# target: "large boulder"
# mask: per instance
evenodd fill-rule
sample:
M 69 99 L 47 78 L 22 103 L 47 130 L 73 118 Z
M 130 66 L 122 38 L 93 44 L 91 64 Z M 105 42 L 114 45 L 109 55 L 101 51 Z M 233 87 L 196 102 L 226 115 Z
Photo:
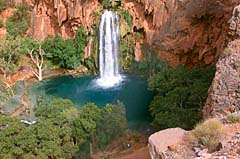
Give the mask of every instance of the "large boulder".
M 149 137 L 149 145 L 148 145 L 151 158 L 154 159 L 165 159 L 165 152 L 170 148 L 182 142 L 186 131 L 180 128 L 172 128 L 164 130 L 155 133 Z

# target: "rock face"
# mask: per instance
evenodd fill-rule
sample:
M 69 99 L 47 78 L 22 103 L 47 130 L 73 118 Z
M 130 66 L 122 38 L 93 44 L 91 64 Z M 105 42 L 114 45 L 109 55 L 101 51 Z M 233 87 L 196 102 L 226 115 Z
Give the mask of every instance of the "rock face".
M 145 35 L 144 44 L 149 46 L 153 50 L 157 52 L 159 57 L 166 60 L 173 66 L 182 63 L 188 66 L 192 66 L 197 64 L 206 65 L 216 62 L 221 52 L 222 52 L 228 30 L 228 19 L 231 17 L 233 6 L 239 2 L 236 0 L 231 0 L 227 1 L 223 0 L 150 0 L 152 1 L 144 0 L 123 0 L 122 3 L 124 8 L 130 11 L 130 12 L 133 17 L 133 30 L 144 30 Z
M 186 132 L 186 131 L 180 128 L 173 128 L 169 129 L 163 130 L 154 134 L 149 137 L 149 149 L 150 155 L 152 159 L 164 159 L 165 157 L 165 152 L 171 147 L 178 144 L 182 141 L 183 141 L 183 138 Z
M 204 107 L 203 112 L 205 118 L 212 117 L 222 118 L 228 114 L 235 112 L 240 110 L 240 38 L 240 5 L 234 8 L 233 11 L 232 18 L 229 20 L 231 32 L 231 36 L 237 39 L 231 42 L 230 42 L 223 52 L 216 65 L 216 72 L 215 77 L 209 90 L 209 93 L 207 101 Z
M 230 29 L 233 31 L 233 35 L 235 32 L 239 37 L 240 35 L 240 5 L 239 5 L 234 8 L 232 17 L 229 21 L 230 25 Z
M 37 0 L 33 5 L 32 18 L 31 23 L 32 25 L 29 31 L 28 30 L 29 35 L 35 39 L 41 40 L 45 39 L 49 35 L 60 35 L 65 39 L 73 37 L 78 27 L 83 26 L 86 31 L 90 32 L 92 27 L 96 22 L 96 17 L 95 13 L 99 11 L 98 0 L 91 0 L 87 1 L 83 0 Z
M 205 117 L 214 117 L 221 118 L 229 113 L 235 112 L 240 110 L 240 40 L 237 40 L 230 42 L 228 46 L 223 53 L 223 54 L 219 59 L 216 65 L 216 72 L 215 77 L 210 88 L 208 98 L 205 106 L 203 112 Z

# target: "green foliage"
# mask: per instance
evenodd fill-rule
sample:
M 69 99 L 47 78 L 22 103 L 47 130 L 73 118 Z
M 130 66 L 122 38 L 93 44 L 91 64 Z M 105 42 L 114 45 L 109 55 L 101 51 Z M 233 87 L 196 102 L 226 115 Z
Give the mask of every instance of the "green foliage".
M 64 125 L 58 125 L 54 123 L 52 119 L 39 119 L 37 124 L 29 127 L 26 127 L 24 124 L 17 120 L 1 115 L 0 118 L 0 125 L 3 125 L 3 128 L 0 133 L 0 158 L 9 158 L 7 157 L 14 158 L 72 158 L 74 153 L 75 154 L 77 150 L 76 146 L 72 143 L 70 135 L 71 133 L 71 129 Z
M 235 123 L 240 121 L 240 114 L 234 113 L 227 115 L 227 121 L 231 123 Z
M 43 43 L 42 47 L 44 50 L 48 59 L 52 61 L 53 63 L 58 65 L 61 67 L 71 69 L 77 69 L 78 66 L 83 59 L 84 48 L 85 48 L 86 43 L 86 39 L 87 37 L 85 32 L 83 28 L 79 28 L 76 34 L 75 42 L 71 39 L 64 40 L 63 38 L 59 36 L 51 37 L 47 38 Z
M 194 67 L 196 68 L 190 69 L 186 68 L 180 65 L 175 68 L 162 68 L 158 73 L 154 75 L 149 78 L 149 88 L 152 90 L 157 92 L 157 94 L 152 102 L 150 106 L 150 111 L 154 119 L 152 123 L 154 126 L 160 129 L 170 127 L 181 127 L 187 129 L 191 129 L 194 124 L 202 118 L 199 111 L 204 104 L 206 99 L 209 86 L 214 75 L 215 68 L 211 66 L 204 68 Z
M 0 0 L 0 13 L 1 13 L 5 10 L 8 5 L 9 4 L 5 1 L 7 0 Z
M 0 28 L 4 27 L 4 23 L 2 19 L 0 19 Z
M 163 69 L 167 68 L 167 64 L 165 62 L 161 62 L 159 61 L 156 53 L 154 52 L 149 52 L 150 49 L 146 46 L 141 49 L 143 49 L 144 57 L 143 61 L 134 61 L 131 66 L 132 73 L 133 72 L 134 72 L 138 74 L 146 77 L 147 78 L 148 78 L 154 75 L 161 70 L 165 70 Z
M 120 53 L 121 51 L 121 64 L 124 70 L 125 70 L 129 69 L 134 60 L 134 44 L 133 39 L 131 35 L 126 35 L 125 37 L 121 38 Z
M 78 110 L 74 104 L 70 101 L 65 99 L 54 99 L 53 101 L 47 104 L 43 102 L 36 106 L 35 111 L 35 115 L 37 120 L 37 124 L 26 126 L 18 120 L 2 115 L 0 115 L 0 158 L 63 158 L 61 159 L 80 158 L 85 159 L 90 158 L 90 143 L 95 145 L 93 146 L 97 148 L 101 145 L 101 147 L 106 146 L 108 143 L 119 135 L 120 136 L 124 133 L 126 128 L 125 125 L 126 121 L 125 112 L 121 106 L 109 105 L 102 109 L 101 109 L 92 103 L 87 104 L 83 106 Z M 104 135 L 108 139 L 101 139 Z
M 29 27 L 30 22 L 30 18 L 29 13 L 28 14 L 29 8 L 27 6 L 23 5 L 20 5 L 15 8 L 17 9 L 10 18 L 8 18 L 6 22 L 6 26 L 8 33 L 12 36 L 16 37 L 18 35 L 24 35 Z
M 86 33 L 84 29 L 85 28 L 80 27 L 77 31 L 76 33 L 75 42 L 75 47 L 78 54 L 83 54 L 86 43 L 87 37 Z
M 102 149 L 103 148 L 107 145 L 114 139 L 117 137 L 119 137 L 118 138 L 122 136 L 126 130 L 127 125 L 126 116 L 126 112 L 124 107 L 121 103 L 116 106 L 110 104 L 103 108 L 102 112 L 101 113 L 101 118 L 97 125 L 96 139 L 98 147 Z
M 204 146 L 205 146 L 212 150 L 216 149 L 216 148 L 220 142 L 223 136 L 223 125 L 220 120 L 214 119 L 210 119 L 196 125 L 195 129 L 192 131 L 192 135 L 193 139 L 197 140 L 198 142 Z
M 112 5 L 110 1 L 108 0 L 101 0 L 101 4 L 103 8 L 104 9 L 108 9 L 112 7 Z
M 59 65 L 60 67 L 72 69 L 77 67 L 81 59 L 81 55 L 77 54 L 76 47 L 75 49 L 74 44 L 72 40 L 68 39 L 69 40 L 64 40 L 63 38 L 59 36 L 55 36 L 54 38 L 47 38 L 44 42 L 42 46 L 46 54 L 46 57 L 53 62 L 53 64 Z
M 6 75 L 13 72 L 17 66 L 20 58 L 19 51 L 21 47 L 22 40 L 21 38 L 17 38 L 13 39 L 9 37 L 7 38 L 5 37 L 0 39 L 0 71 L 5 75 Z
M 122 14 L 124 19 L 125 20 L 130 28 L 132 27 L 132 17 L 128 10 L 122 10 L 121 12 L 121 16 Z

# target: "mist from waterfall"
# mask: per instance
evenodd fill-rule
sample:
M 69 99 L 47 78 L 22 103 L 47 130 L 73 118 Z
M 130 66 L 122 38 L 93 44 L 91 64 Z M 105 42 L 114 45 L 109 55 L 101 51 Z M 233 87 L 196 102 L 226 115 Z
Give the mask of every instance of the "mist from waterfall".
M 101 20 L 99 28 L 99 49 L 100 53 L 99 57 L 100 77 L 97 81 L 97 85 L 105 88 L 112 87 L 118 84 L 122 81 L 122 78 L 119 69 L 119 58 L 118 60 L 119 52 L 120 31 L 120 24 L 119 17 L 116 12 L 105 10 L 101 18 Z

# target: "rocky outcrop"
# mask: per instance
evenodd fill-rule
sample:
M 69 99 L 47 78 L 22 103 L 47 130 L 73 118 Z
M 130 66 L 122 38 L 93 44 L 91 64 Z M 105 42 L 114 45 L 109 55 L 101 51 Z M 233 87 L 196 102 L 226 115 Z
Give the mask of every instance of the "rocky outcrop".
M 232 17 L 229 21 L 230 25 L 230 30 L 231 28 L 232 32 L 233 35 L 236 34 L 239 36 L 240 36 L 240 5 L 239 5 L 234 8 Z
M 231 42 L 230 42 L 227 48 L 226 48 L 216 64 L 216 73 L 214 79 L 210 88 L 208 98 L 205 106 L 203 112 L 205 117 L 215 117 L 222 118 L 228 114 L 240 110 L 240 40 L 236 40 Z
M 239 37 L 240 37 L 239 31 L 240 25 L 240 5 L 234 8 L 233 11 L 232 17 L 229 21 L 231 30 L 230 35 L 237 39 L 229 43 L 221 55 L 216 65 L 216 73 L 214 79 L 210 88 L 208 97 L 206 103 L 204 107 L 203 112 L 205 118 L 212 117 L 222 118 L 228 114 L 239 111 L 240 109 L 240 41 Z
M 123 0 L 122 3 L 124 8 L 130 11 L 130 12 L 133 17 L 133 30 L 144 30 L 145 37 L 144 40 L 144 44 L 149 46 L 153 50 L 157 52 L 159 57 L 166 60 L 173 66 L 182 63 L 188 66 L 193 66 L 198 64 L 203 65 L 207 65 L 216 62 L 225 45 L 227 32 L 228 32 L 228 20 L 231 16 L 233 6 L 239 2 L 236 0 L 231 0 L 229 1 L 221 0 L 158 0 Z
M 239 159 L 240 157 L 239 151 L 240 139 L 239 128 L 240 130 L 240 123 L 238 122 L 239 123 L 226 124 L 223 126 L 223 130 L 224 138 L 222 138 L 217 151 L 213 152 L 208 151 L 208 149 L 198 143 L 191 140 L 191 132 L 186 133 L 183 142 L 177 143 L 176 144 L 174 148 L 167 148 L 169 149 L 165 151 L 165 158 L 163 159 Z
M 150 155 L 152 159 L 162 159 L 166 158 L 165 155 L 165 153 L 168 149 L 173 147 L 183 141 L 183 138 L 186 132 L 186 131 L 180 128 L 172 128 L 164 130 L 163 130 L 154 134 L 149 137 L 149 149 Z
M 29 35 L 35 39 L 41 40 L 45 39 L 49 35 L 60 35 L 65 39 L 69 38 L 74 37 L 76 31 L 81 25 L 88 32 L 90 32 L 92 28 L 96 23 L 97 13 L 100 9 L 98 5 L 99 4 L 97 0 L 92 0 L 88 1 L 82 0 L 39 0 L 34 3 L 33 7 L 31 24 L 32 25 L 29 31 L 28 30 Z

